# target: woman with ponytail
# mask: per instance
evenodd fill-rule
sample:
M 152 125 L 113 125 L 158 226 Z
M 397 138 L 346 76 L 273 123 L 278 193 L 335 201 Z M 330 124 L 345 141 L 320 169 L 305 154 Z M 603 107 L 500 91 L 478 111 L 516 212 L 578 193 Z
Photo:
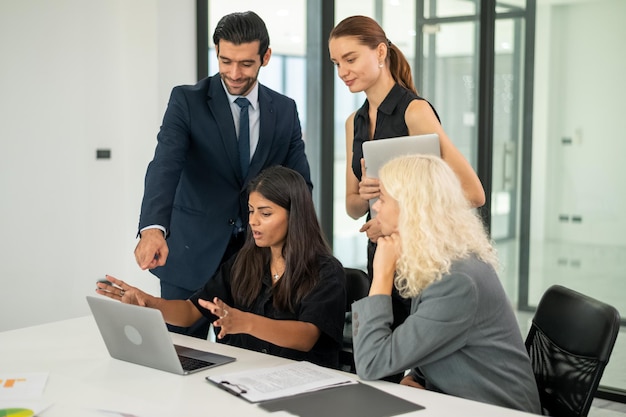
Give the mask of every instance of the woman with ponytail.
M 368 235 L 368 269 L 371 280 L 372 274 L 372 262 L 377 240 L 381 235 L 379 224 L 370 218 L 368 200 L 379 196 L 379 180 L 367 176 L 362 158 L 362 145 L 364 141 L 411 135 L 435 133 L 439 135 L 441 156 L 459 178 L 465 195 L 472 207 L 480 207 L 486 202 L 482 185 L 473 168 L 444 132 L 434 107 L 430 103 L 418 95 L 413 82 L 410 66 L 400 49 L 388 39 L 383 29 L 375 20 L 364 16 L 351 16 L 341 21 L 331 32 L 329 38 L 330 59 L 335 65 L 339 76 L 352 93 L 364 92 L 367 98 L 362 107 L 348 117 L 346 124 L 346 154 L 351 160 L 346 169 L 346 209 L 349 216 L 357 220 L 367 214 L 367 220 L 360 230 Z M 398 302 L 394 302 L 394 324 L 400 324 L 408 313 L 396 296 Z

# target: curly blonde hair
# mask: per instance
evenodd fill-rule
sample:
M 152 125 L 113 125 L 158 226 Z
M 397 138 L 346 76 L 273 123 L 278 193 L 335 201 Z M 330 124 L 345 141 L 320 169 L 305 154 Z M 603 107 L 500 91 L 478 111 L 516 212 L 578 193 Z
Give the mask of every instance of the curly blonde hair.
M 471 207 L 463 192 L 459 179 L 448 165 L 440 158 L 428 155 L 410 155 L 396 158 L 385 164 L 379 172 L 379 177 L 388 194 L 398 202 L 399 208 L 398 226 L 402 252 L 396 266 L 395 285 L 402 297 L 409 298 L 415 297 L 428 286 L 450 271 L 450 266 L 454 261 L 474 255 L 498 270 L 498 262 L 496 252 L 486 232 L 481 219 Z

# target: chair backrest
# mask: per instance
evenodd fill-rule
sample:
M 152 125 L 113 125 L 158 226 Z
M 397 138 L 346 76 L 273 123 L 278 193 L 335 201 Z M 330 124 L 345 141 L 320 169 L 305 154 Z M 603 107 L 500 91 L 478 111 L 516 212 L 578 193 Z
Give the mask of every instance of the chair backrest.
M 370 281 L 368 275 L 362 270 L 354 268 L 344 268 L 346 275 L 346 304 L 345 311 L 348 312 L 351 310 L 351 303 L 367 296 L 370 288 Z
M 556 417 L 586 416 L 588 412 L 619 332 L 620 318 L 618 311 L 613 307 L 595 299 L 559 285 L 554 285 L 547 289 L 540 301 L 535 314 L 525 344 L 528 351 L 538 387 L 544 414 Z
M 343 346 L 340 352 L 339 364 L 341 369 L 345 371 L 354 373 L 356 372 L 353 355 L 352 332 L 352 319 L 351 306 L 353 302 L 365 297 L 369 294 L 370 282 L 368 275 L 362 270 L 354 268 L 344 268 L 346 277 L 346 291 L 345 318 L 343 336 Z

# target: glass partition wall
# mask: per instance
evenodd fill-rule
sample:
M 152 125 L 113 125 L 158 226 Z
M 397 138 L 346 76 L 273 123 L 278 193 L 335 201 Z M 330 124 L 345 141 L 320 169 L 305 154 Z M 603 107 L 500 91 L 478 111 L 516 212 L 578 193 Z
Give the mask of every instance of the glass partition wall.
M 623 279 L 626 262 L 626 195 L 621 184 L 626 168 L 622 161 L 626 146 L 622 132 L 622 98 L 626 92 L 626 57 L 620 44 L 626 36 L 623 18 L 626 14 L 626 2 L 618 0 L 576 1 L 553 2 L 538 0 L 536 8 L 534 78 L 532 124 L 532 146 L 524 149 L 520 170 L 524 178 L 520 198 L 522 235 L 519 241 L 519 306 L 531 314 L 543 293 L 551 284 L 561 284 L 610 304 L 619 310 L 624 325 L 626 316 L 626 286 Z M 626 332 L 623 326 L 601 382 L 601 396 L 626 402 Z
M 360 11 L 377 19 L 385 29 L 390 40 L 399 46 L 411 63 L 418 92 L 433 104 L 441 118 L 444 129 L 475 169 L 479 169 L 479 116 L 480 94 L 479 88 L 480 10 L 478 2 L 444 0 L 432 1 L 397 0 L 399 1 L 361 3 L 365 11 Z M 492 177 L 490 200 L 490 219 L 492 236 L 499 242 L 516 238 L 517 211 L 516 206 L 518 188 L 517 161 L 522 132 L 520 128 L 522 105 L 521 91 L 522 67 L 524 18 L 501 15 L 495 23 L 494 76 L 493 108 Z M 353 221 L 345 213 L 345 159 L 344 122 L 347 116 L 361 105 L 365 97 L 361 94 L 352 94 L 339 82 L 335 82 L 335 181 L 334 200 L 335 224 L 334 233 L 335 251 L 344 263 L 364 269 L 366 260 L 364 256 L 366 237 L 357 231 L 364 220 Z M 335 4 L 336 21 L 354 13 L 353 1 L 337 0 Z M 507 288 L 512 299 L 516 296 L 516 283 L 512 282 Z M 500 8 L 501 13 L 511 13 L 511 7 L 504 9 Z M 486 191 L 491 184 L 485 184 Z

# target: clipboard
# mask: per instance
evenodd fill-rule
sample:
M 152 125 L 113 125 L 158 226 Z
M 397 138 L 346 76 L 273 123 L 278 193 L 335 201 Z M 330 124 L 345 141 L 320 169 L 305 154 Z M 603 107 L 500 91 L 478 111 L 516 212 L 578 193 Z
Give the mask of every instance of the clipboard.
M 219 375 L 211 375 L 206 377 L 207 381 L 217 386 L 224 391 L 253 403 L 268 401 L 280 398 L 290 397 L 304 393 L 346 385 L 358 383 L 353 377 L 304 361 L 290 363 L 285 365 L 251 370 Z
M 211 383 L 231 394 L 235 396 L 240 397 L 247 393 L 247 389 L 244 387 L 237 384 L 231 383 L 225 380 L 214 380 L 209 377 L 205 377 L 206 380 Z

